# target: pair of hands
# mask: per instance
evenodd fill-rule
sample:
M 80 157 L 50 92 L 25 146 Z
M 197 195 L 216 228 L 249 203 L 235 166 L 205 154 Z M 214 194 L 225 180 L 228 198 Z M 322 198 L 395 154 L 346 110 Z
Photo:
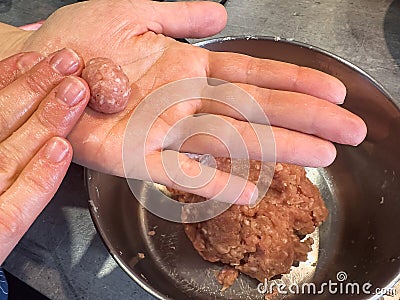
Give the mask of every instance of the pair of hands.
M 0 210 L 1 241 L 8 245 L 0 258 L 1 262 L 52 196 L 65 173 L 72 151 L 67 141 L 53 136 L 67 137 L 74 150 L 74 161 L 86 167 L 121 176 L 125 175 L 122 160 L 123 138 L 127 124 L 136 107 L 149 93 L 170 82 L 190 77 L 214 77 L 234 83 L 254 97 L 269 118 L 275 138 L 277 161 L 317 167 L 327 166 L 334 160 L 336 152 L 332 142 L 354 145 L 360 144 L 366 134 L 366 127 L 361 119 L 336 105 L 344 101 L 346 91 L 342 83 L 332 77 L 315 70 L 275 61 L 263 60 L 233 53 L 216 53 L 178 42 L 171 38 L 210 36 L 222 30 L 226 23 L 226 12 L 222 6 L 212 2 L 162 3 L 145 0 L 94 0 L 64 7 L 55 12 L 37 31 L 29 32 L 11 27 L 0 28 L 0 40 L 9 40 L 10 44 L 1 49 L 2 58 L 21 52 L 36 51 L 49 56 L 23 75 L 1 90 L 1 132 L 2 164 Z M 105 115 L 84 108 L 88 97 L 87 84 L 75 77 L 70 77 L 54 88 L 66 75 L 79 75 L 83 61 L 99 56 L 110 58 L 123 67 L 132 85 L 132 94 L 126 110 L 115 115 Z M 243 135 L 245 141 L 251 144 L 249 125 L 238 113 L 221 105 L 216 105 L 204 99 L 186 102 L 171 108 L 157 119 L 157 126 L 146 141 L 145 160 L 152 180 L 169 186 L 178 187 L 163 169 L 161 154 L 163 150 L 162 138 L 175 122 L 197 113 L 220 115 Z M 65 47 L 78 51 L 82 58 L 71 64 L 72 72 L 62 75 L 50 68 L 52 53 Z M 229 174 L 218 171 L 207 185 L 194 189 L 177 187 L 206 197 L 214 197 L 228 182 Z M 56 95 L 71 81 L 82 87 L 81 101 L 71 106 L 60 102 Z M 224 150 L 202 138 L 188 144 L 184 150 L 218 155 L 225 154 Z M 200 168 L 199 163 L 179 154 L 182 170 L 188 174 L 196 174 Z M 255 186 L 248 182 L 238 200 L 247 203 L 255 191 Z M 16 76 L 15 57 L 2 63 L 14 64 L 14 68 L 8 67 L 14 80 Z M 133 178 L 150 179 L 133 169 L 128 175 Z M 251 158 L 257 158 L 259 154 L 250 151 Z M 56 156 L 63 158 L 57 162 L 50 162 Z M 137 124 L 137 131 L 142 132 L 141 124 Z

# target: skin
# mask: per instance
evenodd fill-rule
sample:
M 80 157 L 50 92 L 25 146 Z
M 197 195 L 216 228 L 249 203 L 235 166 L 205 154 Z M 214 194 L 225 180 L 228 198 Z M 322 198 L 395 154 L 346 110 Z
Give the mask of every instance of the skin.
M 258 59 L 234 53 L 215 53 L 176 41 L 172 38 L 210 36 L 222 30 L 226 23 L 227 16 L 224 7 L 213 2 L 163 3 L 144 0 L 94 0 L 64 7 L 56 12 L 36 31 L 30 32 L 4 25 L 0 29 L 0 39 L 8 42 L 1 45 L 1 58 L 23 51 L 37 51 L 45 55 L 65 47 L 75 49 L 86 61 L 94 57 L 108 57 L 123 67 L 132 84 L 132 93 L 126 110 L 118 114 L 106 115 L 87 109 L 68 137 L 74 149 L 74 161 L 84 166 L 115 175 L 124 176 L 122 157 L 123 138 L 127 122 L 137 106 L 149 93 L 166 84 L 180 79 L 194 77 L 214 77 L 235 83 L 253 96 L 270 118 L 275 138 L 277 161 L 310 166 L 327 166 L 335 159 L 336 151 L 333 142 L 358 146 L 366 136 L 366 126 L 360 118 L 336 105 L 344 101 L 346 90 L 343 84 L 335 78 L 314 70 L 280 62 Z M 207 197 L 212 197 L 218 194 L 228 181 L 229 174 L 218 171 L 207 185 L 193 189 L 177 185 L 174 178 L 169 177 L 163 169 L 161 155 L 164 149 L 160 141 L 175 122 L 199 112 L 219 115 L 242 133 L 250 150 L 254 139 L 249 123 L 243 120 L 236 112 L 204 99 L 197 99 L 172 107 L 158 117 L 147 139 L 145 156 L 150 178 L 141 171 L 130 170 L 127 176 L 139 179 L 148 179 Z M 181 150 L 186 151 L 210 153 L 217 155 L 226 153 L 222 146 L 215 146 L 204 136 L 189 140 Z M 185 174 L 193 176 L 200 172 L 200 164 L 179 153 L 180 165 Z M 239 203 L 247 203 L 257 192 L 253 184 L 248 182 L 238 199 Z M 258 158 L 258 151 L 250 151 L 251 158 Z M 142 132 L 141 124 L 137 124 L 137 131 Z
M 72 160 L 72 148 L 70 144 L 65 138 L 79 119 L 85 108 L 89 98 L 89 92 L 86 82 L 75 76 L 80 74 L 84 62 L 74 53 L 69 50 L 64 50 L 45 57 L 37 53 L 18 54 L 0 62 L 1 73 L 0 80 L 0 183 L 0 265 L 11 251 L 36 218 L 55 194 Z M 60 58 L 65 58 L 68 68 L 64 68 L 58 63 Z M 71 57 L 78 58 L 78 63 L 70 65 Z M 56 65 L 61 66 L 57 71 Z

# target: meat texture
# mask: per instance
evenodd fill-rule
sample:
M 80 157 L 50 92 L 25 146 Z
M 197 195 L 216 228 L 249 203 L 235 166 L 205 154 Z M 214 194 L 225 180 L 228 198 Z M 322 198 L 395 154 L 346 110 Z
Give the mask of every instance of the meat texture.
M 210 220 L 192 224 L 184 224 L 185 231 L 198 253 L 206 260 L 212 262 L 221 262 L 262 282 L 277 275 L 288 273 L 292 265 L 307 259 L 307 254 L 311 249 L 313 239 L 303 237 L 313 232 L 328 216 L 328 211 L 316 186 L 312 184 L 306 176 L 304 168 L 298 166 L 277 163 L 274 176 L 266 196 L 254 207 L 234 205 L 220 215 Z M 173 190 L 172 196 L 182 202 L 198 202 L 206 200 L 199 196 Z M 256 183 L 261 162 L 250 161 L 250 180 Z M 224 171 L 229 172 L 230 168 L 230 160 L 226 158 L 217 158 L 217 168 Z M 223 273 L 219 273 L 218 280 L 226 286 L 227 282 L 223 277 Z
M 237 269 L 226 267 L 216 274 L 216 278 L 219 284 L 220 284 L 223 286 L 221 290 L 223 291 L 232 285 L 238 276 L 239 272 Z
M 111 114 L 123 111 L 127 105 L 131 91 L 129 80 L 127 76 L 119 65 L 115 64 L 112 60 L 107 58 L 98 57 L 92 59 L 87 62 L 86 66 L 82 72 L 82 78 L 85 79 L 89 86 L 91 94 L 88 106 L 99 112 L 107 114 Z

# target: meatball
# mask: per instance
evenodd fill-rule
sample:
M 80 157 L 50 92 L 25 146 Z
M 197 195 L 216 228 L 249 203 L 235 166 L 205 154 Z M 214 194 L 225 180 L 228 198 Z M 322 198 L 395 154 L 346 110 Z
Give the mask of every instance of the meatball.
M 86 66 L 82 72 L 82 78 L 85 79 L 89 86 L 91 94 L 88 106 L 99 112 L 107 114 L 111 114 L 123 111 L 126 107 L 128 102 L 131 90 L 128 77 L 123 71 L 121 67 L 113 62 L 111 59 L 99 57 L 91 59 L 87 62 Z
M 328 211 L 322 199 L 319 191 L 306 176 L 304 168 L 297 166 L 277 163 L 269 190 L 262 200 L 254 207 L 236 205 L 232 205 L 228 210 L 212 219 L 203 222 L 191 224 L 183 224 L 186 234 L 201 257 L 209 262 L 221 262 L 262 282 L 275 276 L 290 272 L 290 267 L 301 261 L 305 261 L 313 243 L 311 238 L 304 239 L 305 235 L 313 232 L 328 217 Z M 199 196 L 173 190 L 172 197 L 181 202 L 200 202 L 206 200 Z M 256 182 L 260 167 L 260 162 L 250 161 L 250 167 L 249 180 Z M 230 169 L 230 159 L 224 158 L 217 158 L 217 168 L 227 173 Z M 223 280 L 223 273 L 219 279 L 223 285 L 232 284 L 233 280 L 227 281 Z

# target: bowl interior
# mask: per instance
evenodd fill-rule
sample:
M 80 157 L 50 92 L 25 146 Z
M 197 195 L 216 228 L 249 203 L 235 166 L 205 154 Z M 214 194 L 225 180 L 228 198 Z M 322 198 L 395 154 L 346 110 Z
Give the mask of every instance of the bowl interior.
M 319 285 L 330 280 L 336 282 L 338 272 L 346 273 L 346 282 L 358 283 L 361 287 L 364 283 L 371 283 L 371 290 L 391 286 L 399 280 L 400 272 L 400 161 L 399 157 L 400 113 L 398 106 L 377 82 L 361 70 L 340 58 L 319 49 L 303 44 L 267 38 L 231 38 L 206 41 L 197 45 L 215 51 L 232 51 L 257 57 L 279 60 L 317 69 L 335 76 L 344 82 L 348 91 L 344 107 L 362 117 L 369 127 L 366 140 L 357 148 L 337 145 L 338 155 L 336 160 L 329 168 L 309 170 L 310 177 L 320 188 L 330 211 L 329 219 L 320 229 L 318 262 L 305 279 Z M 230 289 L 221 293 L 213 272 L 222 266 L 203 261 L 194 250 L 183 231 L 182 225 L 162 220 L 148 212 L 138 204 L 124 179 L 87 170 L 87 181 L 90 197 L 90 207 L 93 220 L 109 251 L 124 270 L 145 289 L 160 299 L 264 299 L 256 290 L 258 282 L 244 276 Z M 138 182 L 142 187 L 144 196 L 152 200 L 154 187 L 142 182 Z M 378 296 L 361 294 L 355 295 L 354 299 L 374 298 Z M 348 299 L 349 295 L 335 294 L 337 299 Z M 310 295 L 295 295 L 293 299 L 310 298 Z M 317 297 L 330 299 L 332 295 L 326 293 Z M 157 232 L 154 236 L 147 235 L 150 230 Z M 145 259 L 138 258 L 138 253 L 144 253 Z

